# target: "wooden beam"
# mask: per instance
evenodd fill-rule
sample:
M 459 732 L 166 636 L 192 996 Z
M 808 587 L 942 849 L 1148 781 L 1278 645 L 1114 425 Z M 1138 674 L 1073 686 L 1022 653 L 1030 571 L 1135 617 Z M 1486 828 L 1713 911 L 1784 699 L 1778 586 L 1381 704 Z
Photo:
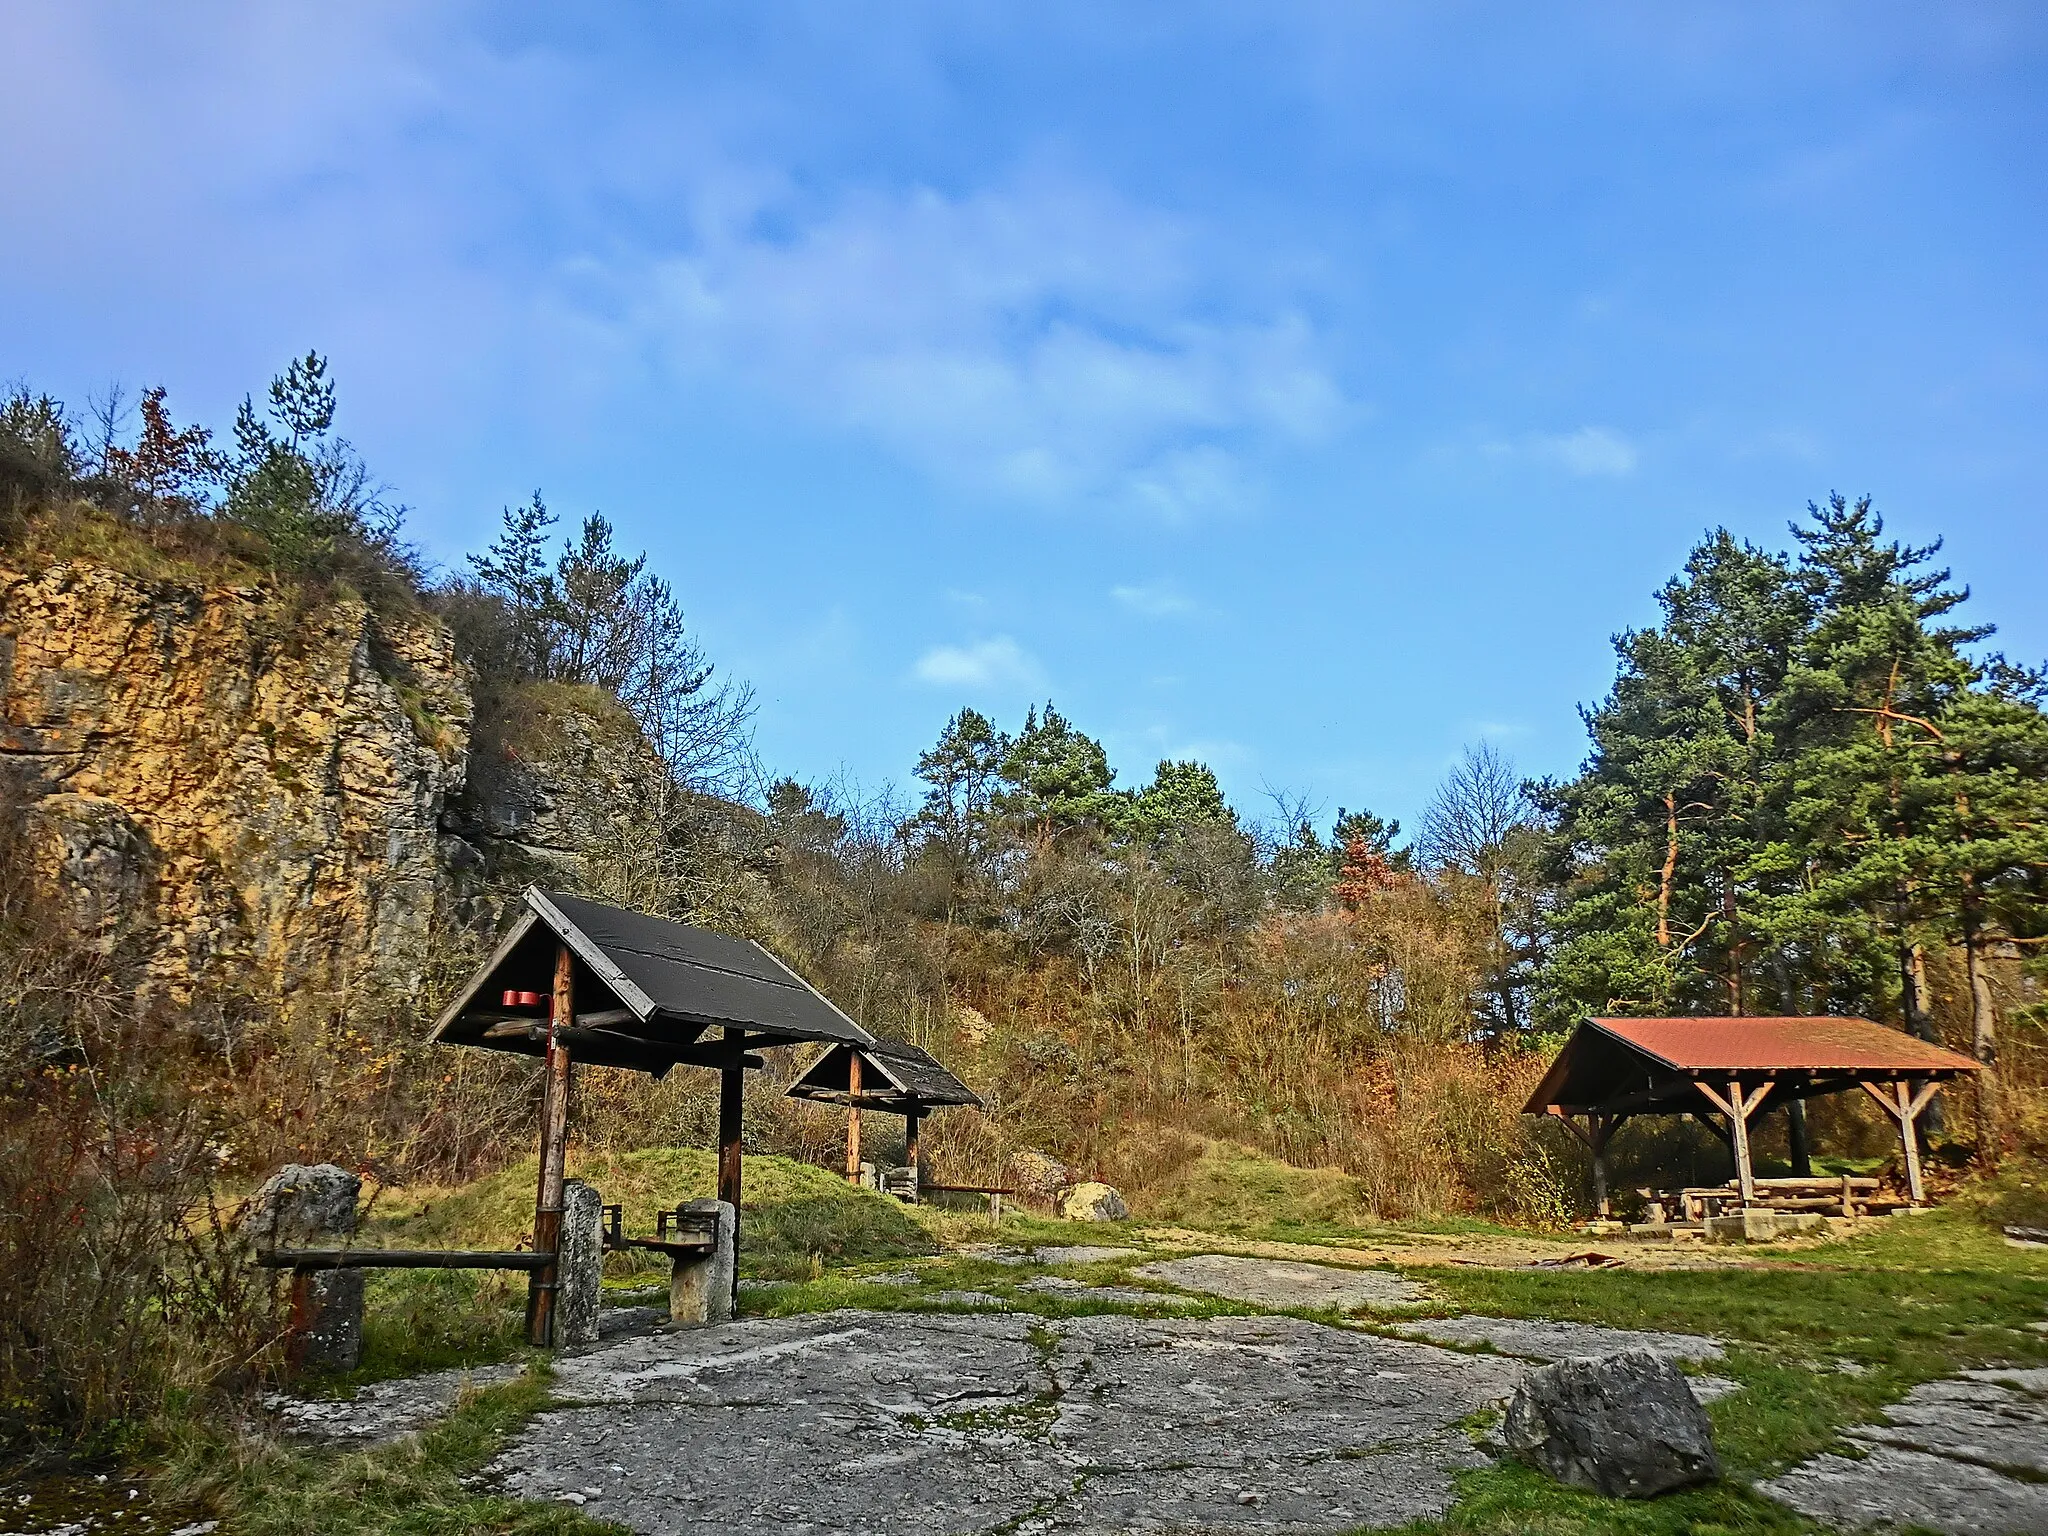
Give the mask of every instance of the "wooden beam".
M 1887 1083 L 1888 1092 L 1869 1080 L 1858 1084 L 1893 1120 L 1901 1141 L 1907 1180 L 1909 1200 L 1915 1205 L 1923 1204 L 1925 1196 L 1923 1173 L 1918 1147 L 1917 1121 L 1938 1086 L 1935 1082 L 1922 1083 L 1916 1092 L 1909 1079 Z
M 723 1042 L 701 1044 L 655 1041 L 609 1029 L 576 1026 L 554 1029 L 554 1041 L 569 1048 L 579 1062 L 647 1072 L 659 1078 L 677 1065 L 703 1066 L 721 1070 L 736 1062 L 745 1070 L 760 1070 L 766 1065 L 762 1057 L 739 1053 Z M 520 1041 L 540 1046 L 538 1054 L 545 1055 L 549 1027 L 538 1020 L 504 1020 L 489 1027 L 482 1037 L 489 1041 Z
M 733 1283 L 731 1316 L 738 1317 L 738 1255 L 742 1225 L 740 1214 L 742 1199 L 742 1151 L 744 1070 L 735 1065 L 726 1068 L 721 1072 L 718 1135 L 718 1198 L 732 1205 L 735 1214 Z M 745 1044 L 744 1030 L 726 1027 L 723 1037 L 737 1049 Z
M 1768 1093 L 1771 1085 L 1767 1082 L 1759 1086 L 1753 1094 L 1746 1094 L 1739 1080 L 1731 1080 L 1728 1085 L 1728 1096 L 1726 1100 L 1715 1099 L 1729 1113 L 1737 1179 L 1744 1205 L 1750 1205 L 1755 1197 L 1755 1185 L 1748 1131 L 1748 1117 Z M 1702 1083 L 1702 1091 L 1714 1096 Z
M 262 1267 L 309 1271 L 376 1268 L 453 1268 L 539 1271 L 551 1260 L 548 1254 L 526 1251 L 410 1250 L 369 1248 L 338 1249 L 279 1249 L 258 1251 L 253 1262 Z
M 566 943 L 557 948 L 544 1081 L 539 1178 L 533 1234 L 533 1251 L 547 1257 L 545 1266 L 532 1272 L 529 1284 L 527 1318 L 529 1343 L 536 1347 L 552 1347 L 554 1330 L 554 1303 L 559 1284 L 559 1250 L 565 1168 L 568 1103 L 571 1089 L 571 1061 L 567 1045 L 556 1038 L 555 1020 L 573 1020 L 573 956 Z
M 923 1113 L 914 1109 L 905 1113 L 905 1162 L 912 1170 L 914 1178 L 921 1181 L 920 1125 Z
M 1700 1081 L 1694 1085 L 1702 1095 L 1706 1097 L 1714 1107 L 1732 1119 L 1736 1113 L 1732 1101 L 1721 1096 L 1706 1082 Z M 1735 1096 L 1739 1098 L 1739 1087 Z
M 1556 1117 L 1585 1145 L 1591 1154 L 1594 1194 L 1596 1213 L 1603 1218 L 1612 1214 L 1606 1149 L 1613 1134 L 1631 1115 L 1586 1111 L 1587 1126 L 1582 1129 L 1562 1105 L 1546 1106 L 1546 1114 Z
M 858 1051 L 850 1051 L 848 1057 L 849 1102 L 847 1120 L 847 1132 L 845 1176 L 849 1183 L 858 1183 L 860 1174 L 861 1112 L 860 1102 L 862 1069 L 862 1057 Z

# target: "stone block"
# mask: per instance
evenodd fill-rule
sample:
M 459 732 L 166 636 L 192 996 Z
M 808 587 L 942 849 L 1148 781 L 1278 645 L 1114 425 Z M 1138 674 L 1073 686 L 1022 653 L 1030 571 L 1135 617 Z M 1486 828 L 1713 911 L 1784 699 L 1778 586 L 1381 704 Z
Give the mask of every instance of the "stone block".
M 361 1180 L 354 1174 L 334 1164 L 308 1165 L 288 1164 L 270 1177 L 254 1196 L 243 1225 L 246 1236 L 258 1248 L 340 1247 L 355 1233 Z
M 360 1179 L 338 1165 L 290 1165 L 271 1175 L 253 1199 L 242 1230 L 258 1249 L 335 1248 L 348 1246 L 355 1232 Z M 291 1285 L 291 1326 L 286 1354 L 293 1370 L 347 1372 L 361 1363 L 365 1274 L 359 1270 L 293 1273 Z
M 564 1183 L 554 1324 L 554 1342 L 558 1348 L 593 1343 L 598 1340 L 603 1258 L 603 1203 L 600 1191 L 581 1180 L 571 1179 Z
M 1502 1427 L 1502 1440 L 1513 1454 L 1565 1483 L 1612 1497 L 1645 1498 L 1719 1477 L 1720 1471 L 1706 1415 L 1672 1360 L 1644 1349 L 1601 1357 L 1566 1359 L 1531 1373 L 1515 1391 Z
M 712 1253 L 705 1257 L 676 1258 L 671 1277 L 670 1314 L 672 1322 L 687 1325 L 717 1324 L 731 1321 L 737 1222 L 735 1208 L 727 1202 L 712 1199 L 684 1202 L 681 1211 L 711 1216 L 715 1240 Z
M 361 1364 L 366 1272 L 359 1270 L 294 1273 L 291 1298 L 292 1327 L 287 1339 L 287 1358 L 293 1371 L 346 1373 Z

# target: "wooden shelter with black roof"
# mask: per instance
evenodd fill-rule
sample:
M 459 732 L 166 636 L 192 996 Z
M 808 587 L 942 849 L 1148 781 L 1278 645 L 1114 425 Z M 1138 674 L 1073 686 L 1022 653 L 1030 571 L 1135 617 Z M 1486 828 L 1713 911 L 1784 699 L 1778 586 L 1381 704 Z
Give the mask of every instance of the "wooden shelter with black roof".
M 439 1016 L 430 1040 L 535 1056 L 545 1064 L 540 1177 L 533 1237 L 536 1252 L 553 1255 L 559 1248 L 570 1076 L 573 1062 L 645 1072 L 658 1079 L 680 1064 L 719 1071 L 718 1198 L 740 1208 L 743 1073 L 763 1065 L 758 1050 L 810 1042 L 869 1049 L 879 1042 L 783 962 L 758 944 L 613 906 L 529 887 L 523 912 L 496 949 Z M 547 1266 L 532 1274 L 528 1312 L 529 1338 L 542 1346 L 551 1341 L 555 1270 Z
M 1750 1152 L 1750 1125 L 1757 1117 L 1783 1105 L 1791 1111 L 1795 1171 L 1809 1174 L 1802 1105 L 1809 1098 L 1861 1088 L 1891 1117 L 1901 1138 L 1910 1199 L 1917 1205 L 1925 1199 L 1916 1122 L 1941 1084 L 1976 1074 L 1976 1061 L 1865 1019 L 1841 1017 L 1698 1017 L 1690 1018 L 1597 1018 L 1584 1021 L 1572 1035 L 1525 1106 L 1525 1112 L 1558 1117 L 1587 1145 L 1593 1156 L 1596 1201 L 1603 1216 L 1608 1210 L 1606 1149 L 1613 1132 L 1628 1119 L 1645 1114 L 1691 1114 L 1726 1142 L 1733 1156 L 1737 1182 L 1745 1205 L 1757 1196 Z
M 899 1115 L 905 1118 L 905 1161 L 920 1180 L 919 1130 L 922 1117 L 932 1109 L 953 1106 L 981 1106 L 981 1099 L 928 1052 L 907 1042 L 884 1038 L 867 1045 L 840 1042 L 829 1047 L 787 1090 L 789 1097 L 845 1105 L 849 1110 L 846 1173 L 850 1182 L 860 1177 L 861 1113 L 866 1108 Z

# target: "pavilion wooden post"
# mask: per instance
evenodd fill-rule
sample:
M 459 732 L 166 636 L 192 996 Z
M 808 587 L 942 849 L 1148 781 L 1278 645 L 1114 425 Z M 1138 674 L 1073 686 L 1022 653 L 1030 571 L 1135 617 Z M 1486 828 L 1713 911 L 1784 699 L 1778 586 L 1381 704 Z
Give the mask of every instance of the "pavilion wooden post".
M 861 1147 L 861 1116 L 860 1097 L 862 1089 L 862 1059 L 858 1050 L 850 1049 L 848 1058 L 849 1110 L 848 1114 L 845 1175 L 848 1182 L 857 1184 L 860 1177 Z
M 1587 1112 L 1587 1127 L 1581 1128 L 1562 1107 L 1553 1105 L 1547 1110 L 1562 1121 L 1587 1147 L 1591 1155 L 1596 1214 L 1603 1218 L 1611 1216 L 1611 1203 L 1606 1149 L 1613 1133 L 1628 1116 Z
M 1924 1203 L 1924 1183 L 1917 1138 L 1917 1120 L 1939 1088 L 1936 1081 L 1926 1081 L 1915 1090 L 1910 1081 L 1901 1080 L 1883 1087 L 1868 1081 L 1861 1081 L 1858 1085 L 1894 1119 L 1901 1139 L 1907 1176 L 1909 1199 L 1916 1206 Z
M 1736 1166 L 1737 1182 L 1744 1205 L 1748 1206 L 1755 1199 L 1755 1184 L 1748 1134 L 1748 1120 L 1768 1094 L 1771 1084 L 1766 1082 L 1758 1086 L 1754 1092 L 1746 1095 L 1739 1080 L 1730 1080 L 1726 1099 L 1703 1081 L 1696 1082 L 1699 1091 L 1728 1117 L 1731 1133 L 1730 1140 Z
M 745 1072 L 743 1057 L 744 1031 L 728 1027 L 723 1030 L 723 1037 L 731 1046 L 731 1061 L 721 1069 L 718 1132 L 718 1199 L 730 1204 L 734 1211 L 734 1254 L 731 1316 L 738 1317 L 738 1257 L 741 1240 L 742 1146 L 743 1093 Z
M 913 1174 L 913 1187 L 921 1183 L 922 1175 L 919 1135 L 922 1111 L 912 1108 L 905 1112 L 905 1161 Z
M 530 1345 L 549 1348 L 553 1343 L 555 1299 L 559 1286 L 558 1262 L 564 1185 L 567 1119 L 571 1082 L 571 1061 L 567 1048 L 557 1040 L 558 1025 L 574 1023 L 573 959 L 566 943 L 557 949 L 544 1069 L 539 1178 L 533 1232 L 534 1252 L 549 1256 L 545 1266 L 530 1273 L 526 1326 Z

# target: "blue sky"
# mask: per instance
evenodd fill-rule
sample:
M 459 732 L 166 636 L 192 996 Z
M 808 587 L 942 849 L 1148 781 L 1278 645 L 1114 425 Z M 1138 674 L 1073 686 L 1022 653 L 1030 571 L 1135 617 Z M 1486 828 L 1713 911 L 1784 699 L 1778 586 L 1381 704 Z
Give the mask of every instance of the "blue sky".
M 1936 536 L 2015 656 L 2047 657 L 2048 9 L 2017 5 L 822 5 L 116 4 L 20 0 L 1 9 L 0 370 L 76 401 L 111 379 L 168 385 L 173 414 L 225 427 L 237 400 L 310 345 L 333 358 L 345 432 L 412 510 L 411 533 L 433 560 L 452 565 L 537 485 L 566 517 L 600 508 L 673 579 L 711 654 L 760 691 L 760 749 L 778 771 L 899 785 L 952 709 L 970 702 L 1011 725 L 1044 696 L 1105 741 L 1128 782 L 1163 755 L 1204 757 L 1253 817 L 1273 787 L 1412 819 L 1463 744 L 1491 738 L 1530 773 L 1568 773 L 1584 751 L 1575 707 L 1606 688 L 1612 631 L 1652 617 L 1651 594 L 1712 524 L 1776 545 L 1809 498 L 1872 491 L 1901 535 Z

